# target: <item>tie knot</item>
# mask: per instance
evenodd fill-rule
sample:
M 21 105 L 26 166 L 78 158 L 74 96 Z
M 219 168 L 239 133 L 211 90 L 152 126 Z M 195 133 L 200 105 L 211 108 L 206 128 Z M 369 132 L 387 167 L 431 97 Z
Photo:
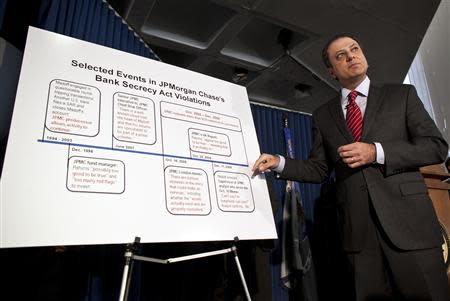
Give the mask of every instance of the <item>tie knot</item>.
M 352 90 L 348 95 L 348 103 L 349 105 L 354 103 L 355 100 L 358 94 L 359 93 L 355 90 Z

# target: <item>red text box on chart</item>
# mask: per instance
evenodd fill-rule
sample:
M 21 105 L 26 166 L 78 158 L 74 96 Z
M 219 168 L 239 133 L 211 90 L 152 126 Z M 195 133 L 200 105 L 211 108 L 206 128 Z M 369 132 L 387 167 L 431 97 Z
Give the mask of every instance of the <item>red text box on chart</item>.
M 195 152 L 225 156 L 231 156 L 231 150 L 229 137 L 227 135 L 210 131 L 203 130 L 192 128 L 188 128 L 189 138 L 189 142 L 191 151 Z
M 93 137 L 99 133 L 100 96 L 100 92 L 96 87 L 58 79 L 50 81 L 46 117 L 45 125 L 47 129 L 53 132 L 77 135 Z
M 154 103 L 151 99 L 126 93 L 116 92 L 113 97 L 114 110 L 113 131 L 114 138 L 121 141 L 151 145 L 156 142 L 155 111 L 155 107 Z
M 229 172 L 218 171 L 214 175 L 218 206 L 220 210 L 230 212 L 253 212 L 255 209 L 253 194 L 249 177 L 246 174 Z
M 164 173 L 165 179 L 166 205 L 167 209 L 171 214 L 178 215 L 208 215 L 211 211 L 211 204 L 207 174 L 201 169 L 176 166 L 167 166 Z
M 185 106 L 166 102 L 160 102 L 161 110 L 161 115 L 164 117 L 186 121 L 192 123 L 202 124 L 236 131 L 241 131 L 240 121 L 238 118 L 226 115 L 208 111 L 204 110 L 197 109 Z
M 124 192 L 125 188 L 125 166 L 123 162 L 118 160 L 114 160 L 88 157 L 74 156 L 69 158 L 67 174 L 67 189 L 73 192 L 108 193 L 115 194 L 120 194 Z

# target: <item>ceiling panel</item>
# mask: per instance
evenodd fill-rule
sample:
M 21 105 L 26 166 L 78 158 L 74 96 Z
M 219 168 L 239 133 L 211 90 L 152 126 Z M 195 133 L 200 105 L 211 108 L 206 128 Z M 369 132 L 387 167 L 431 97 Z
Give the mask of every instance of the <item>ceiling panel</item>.
M 339 87 L 338 83 L 329 76 L 321 61 L 322 45 L 332 36 L 338 33 L 348 33 L 356 35 L 362 43 L 369 62 L 369 76 L 373 82 L 402 82 L 416 53 L 425 32 L 439 4 L 439 0 L 363 0 L 359 1 L 345 0 L 249 0 L 245 1 L 231 0 L 189 0 L 110 0 L 109 2 L 165 62 L 245 86 L 251 100 L 285 108 L 309 113 L 334 96 Z

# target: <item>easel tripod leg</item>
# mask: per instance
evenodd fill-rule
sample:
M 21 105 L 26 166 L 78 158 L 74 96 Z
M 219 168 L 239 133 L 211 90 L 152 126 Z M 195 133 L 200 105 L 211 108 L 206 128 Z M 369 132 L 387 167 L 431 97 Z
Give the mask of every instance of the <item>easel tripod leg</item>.
M 246 297 L 248 301 L 251 301 L 251 299 L 247 285 L 245 279 L 240 263 L 237 253 L 237 250 L 235 246 L 232 247 L 234 254 L 234 256 L 237 267 L 245 293 Z
M 127 294 L 129 283 L 130 283 L 129 278 L 130 267 L 132 254 L 128 254 L 128 251 L 125 256 L 126 256 L 126 261 L 124 267 L 120 292 L 119 299 L 119 301 L 125 301 L 127 298 L 128 292 Z
M 125 256 L 125 262 L 122 280 L 120 293 L 119 297 L 119 301 L 126 301 L 128 298 L 128 293 L 131 281 L 131 274 L 133 266 L 133 260 L 134 252 L 137 251 L 139 243 L 140 243 L 140 237 L 135 237 L 134 243 L 130 244 L 128 244 L 126 249 Z

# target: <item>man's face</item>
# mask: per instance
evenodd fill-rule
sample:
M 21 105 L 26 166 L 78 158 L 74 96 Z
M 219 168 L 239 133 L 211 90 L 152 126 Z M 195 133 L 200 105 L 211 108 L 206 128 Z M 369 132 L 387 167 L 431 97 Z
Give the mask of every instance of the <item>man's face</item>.
M 351 38 L 347 37 L 342 37 L 332 42 L 328 48 L 328 57 L 331 65 L 328 69 L 331 75 L 337 79 L 344 87 L 349 88 L 346 86 L 356 83 L 360 83 L 365 77 L 368 67 L 367 61 L 361 48 L 357 42 Z

